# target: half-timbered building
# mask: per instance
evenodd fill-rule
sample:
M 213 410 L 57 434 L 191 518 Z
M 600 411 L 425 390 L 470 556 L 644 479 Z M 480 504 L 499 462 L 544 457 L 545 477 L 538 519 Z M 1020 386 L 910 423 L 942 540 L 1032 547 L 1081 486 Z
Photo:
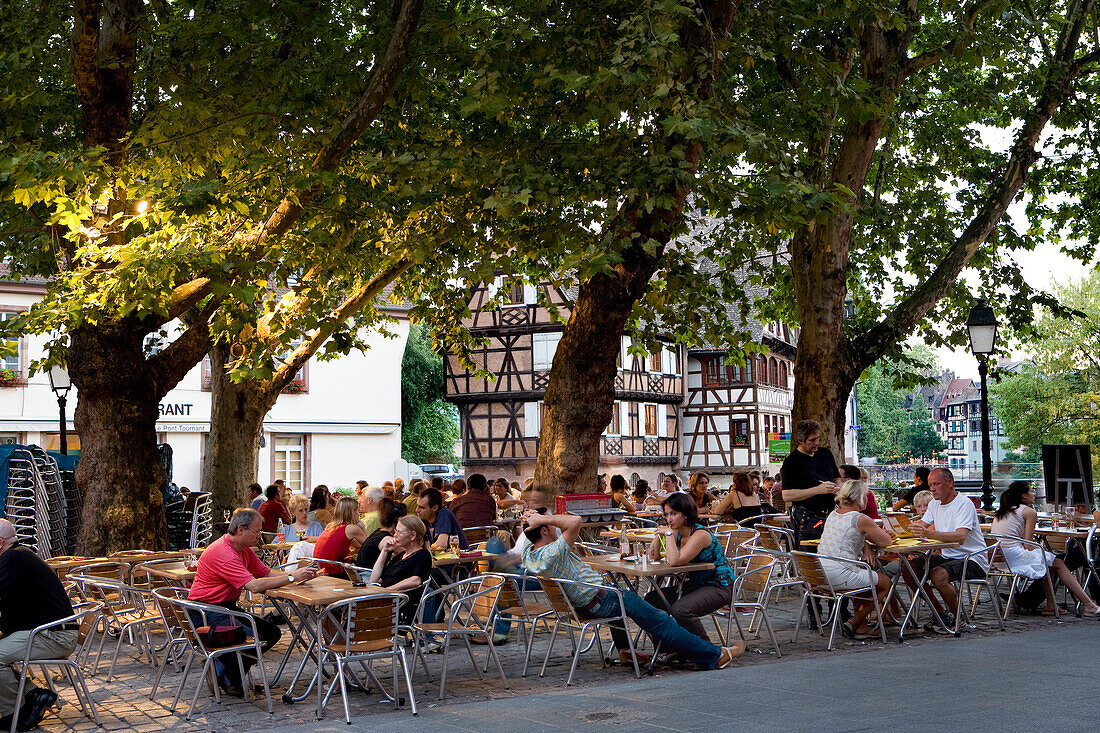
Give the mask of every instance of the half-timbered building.
M 445 363 L 447 399 L 457 406 L 460 418 L 463 465 L 467 473 L 476 471 L 492 476 L 522 477 L 533 475 L 550 367 L 565 324 L 551 317 L 550 305 L 556 308 L 562 320 L 569 315 L 572 299 L 567 292 L 546 282 L 538 286 L 498 277 L 494 283 L 475 286 L 469 303 L 471 315 L 465 323 L 472 333 L 487 340 L 470 355 L 477 366 L 493 374 L 495 378 L 483 378 L 464 368 L 455 353 L 448 353 Z M 624 335 L 615 380 L 617 400 L 601 446 L 601 464 L 606 470 L 652 481 L 681 468 L 681 406 L 684 400 L 683 350 L 671 344 L 656 354 L 640 355 L 632 353 L 630 339 Z M 500 295 L 504 302 L 494 309 L 489 302 Z
M 729 474 L 736 470 L 759 469 L 766 471 L 782 460 L 778 454 L 773 462 L 769 449 L 769 441 L 781 441 L 789 437 L 793 399 L 793 362 L 795 353 L 791 331 L 785 325 L 748 323 L 754 341 L 767 351 L 745 356 L 743 365 L 727 363 L 729 356 L 727 350 L 716 347 L 691 348 L 688 353 L 686 380 L 687 392 L 683 413 L 683 468 L 687 472 L 703 471 L 709 474 Z

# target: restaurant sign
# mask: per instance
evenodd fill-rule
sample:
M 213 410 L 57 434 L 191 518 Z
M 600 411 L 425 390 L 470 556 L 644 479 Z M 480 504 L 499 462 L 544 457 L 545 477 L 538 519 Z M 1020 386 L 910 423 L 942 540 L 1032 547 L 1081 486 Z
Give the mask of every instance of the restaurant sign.
M 791 446 L 791 434 L 788 432 L 782 433 L 774 432 L 768 434 L 768 450 L 770 462 L 781 462 L 790 454 Z

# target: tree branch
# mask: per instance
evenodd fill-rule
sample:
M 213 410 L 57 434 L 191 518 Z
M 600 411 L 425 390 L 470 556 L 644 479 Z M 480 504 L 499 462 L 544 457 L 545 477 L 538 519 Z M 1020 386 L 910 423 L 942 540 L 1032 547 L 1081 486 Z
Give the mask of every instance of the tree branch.
M 924 52 L 910 59 L 899 73 L 898 82 L 902 81 L 915 73 L 946 58 L 960 53 L 967 48 L 972 40 L 974 26 L 978 16 L 985 7 L 991 4 L 996 0 L 975 0 L 965 10 L 959 20 L 960 34 L 946 43 L 936 48 Z
M 1052 60 L 1048 67 L 1051 74 L 1038 101 L 1025 118 L 1024 124 L 1015 139 L 1007 166 L 999 181 L 993 184 L 977 214 L 948 250 L 928 279 L 919 284 L 878 323 L 853 341 L 852 353 L 857 359 L 861 370 L 874 363 L 889 346 L 897 342 L 913 330 L 933 306 L 957 282 L 958 276 L 1000 221 L 1027 178 L 1030 168 L 1039 157 L 1036 148 L 1041 135 L 1056 110 L 1072 93 L 1071 85 L 1088 67 L 1079 63 L 1068 63 L 1073 57 L 1082 26 L 1078 22 L 1075 26 L 1077 35 L 1059 47 L 1060 57 Z
M 342 323 L 352 316 L 372 300 L 390 283 L 409 269 L 413 263 L 407 257 L 401 259 L 384 268 L 330 313 L 323 323 L 301 344 L 293 351 L 288 359 L 276 370 L 269 383 L 271 390 L 280 391 L 288 384 L 307 361 L 317 351 Z
M 210 329 L 210 318 L 219 305 L 215 299 L 211 299 L 193 318 L 190 325 L 182 335 L 161 351 L 148 359 L 149 372 L 155 376 L 157 392 L 161 398 L 180 381 L 202 358 L 213 346 Z

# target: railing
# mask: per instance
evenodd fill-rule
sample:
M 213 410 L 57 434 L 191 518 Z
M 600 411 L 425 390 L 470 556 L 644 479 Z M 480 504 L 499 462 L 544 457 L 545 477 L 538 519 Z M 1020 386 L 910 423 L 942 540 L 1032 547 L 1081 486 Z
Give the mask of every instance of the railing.
M 954 467 L 944 464 L 929 464 L 874 465 L 865 467 L 868 471 L 871 485 L 878 487 L 896 486 L 902 483 L 911 484 L 914 472 L 920 465 L 925 465 L 929 468 L 947 468 L 952 472 L 957 483 L 976 481 L 980 483 L 983 478 L 982 464 L 973 464 L 962 467 Z M 993 466 L 992 474 L 995 485 L 1003 485 L 1010 481 L 1020 479 L 1030 479 L 1038 485 L 1043 485 L 1043 465 L 1038 463 L 1008 462 L 1004 461 Z

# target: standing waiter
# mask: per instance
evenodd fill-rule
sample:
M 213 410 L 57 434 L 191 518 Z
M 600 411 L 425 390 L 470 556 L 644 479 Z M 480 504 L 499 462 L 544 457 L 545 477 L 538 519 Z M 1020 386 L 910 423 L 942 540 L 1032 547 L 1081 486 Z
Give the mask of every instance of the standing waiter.
M 45 711 L 57 702 L 57 694 L 47 689 L 38 688 L 28 681 L 22 702 L 16 699 L 20 678 L 12 665 L 22 662 L 31 631 L 38 626 L 74 615 L 72 605 L 57 576 L 33 551 L 19 544 L 14 526 L 7 519 L 0 519 L 0 640 L 0 711 L 5 715 L 0 720 L 0 730 L 10 730 L 13 714 L 19 713 L 18 731 L 34 729 L 41 720 Z M 64 659 L 74 651 L 78 640 L 78 628 L 74 621 L 72 628 L 63 627 L 38 634 L 30 651 L 30 659 Z

